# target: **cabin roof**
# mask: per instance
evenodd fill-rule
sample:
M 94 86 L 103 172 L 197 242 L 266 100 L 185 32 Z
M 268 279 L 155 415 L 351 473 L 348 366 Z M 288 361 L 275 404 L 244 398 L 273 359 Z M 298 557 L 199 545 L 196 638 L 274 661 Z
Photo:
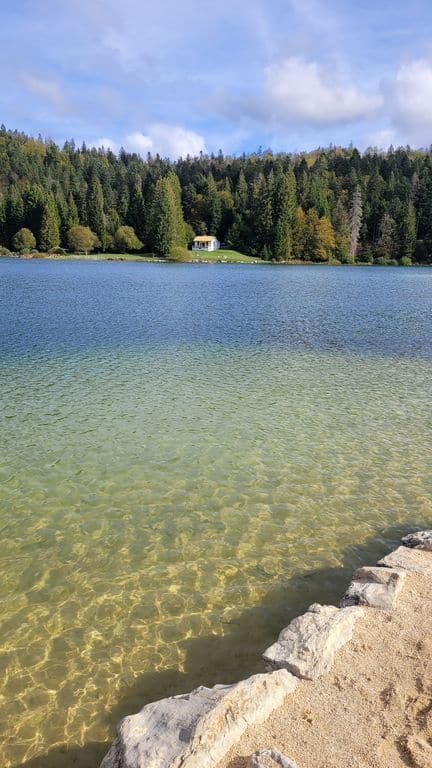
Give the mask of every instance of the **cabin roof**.
M 203 235 L 201 236 L 197 236 L 194 238 L 194 242 L 210 242 L 217 239 L 216 238 L 215 236 Z

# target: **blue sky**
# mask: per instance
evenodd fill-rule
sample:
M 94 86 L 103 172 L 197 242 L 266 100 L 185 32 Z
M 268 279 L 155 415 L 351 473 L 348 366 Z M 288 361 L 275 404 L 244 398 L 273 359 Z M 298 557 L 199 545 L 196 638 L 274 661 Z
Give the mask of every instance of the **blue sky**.
M 8 127 L 53 138 L 60 143 L 69 138 L 116 149 L 121 146 L 145 154 L 150 151 L 173 157 L 202 151 L 246 152 L 269 147 L 275 150 L 299 151 L 321 146 L 354 143 L 357 147 L 398 145 L 427 146 L 432 143 L 432 0 L 271 0 L 0 0 L 0 36 L 2 60 L 0 80 L 1 120 Z

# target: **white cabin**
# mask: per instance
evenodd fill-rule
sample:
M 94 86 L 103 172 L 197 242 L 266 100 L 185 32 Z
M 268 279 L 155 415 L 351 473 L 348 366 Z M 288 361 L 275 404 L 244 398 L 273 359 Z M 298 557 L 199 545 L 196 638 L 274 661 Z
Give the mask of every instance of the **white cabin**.
M 192 245 L 192 251 L 214 251 L 220 249 L 220 243 L 215 236 L 205 235 L 194 237 Z

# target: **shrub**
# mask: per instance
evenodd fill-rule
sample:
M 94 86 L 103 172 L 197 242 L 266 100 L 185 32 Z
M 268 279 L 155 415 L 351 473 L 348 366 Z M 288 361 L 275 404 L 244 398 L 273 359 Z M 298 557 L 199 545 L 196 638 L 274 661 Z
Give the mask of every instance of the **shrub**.
M 180 262 L 191 262 L 191 253 L 185 248 L 181 246 L 176 246 L 171 249 L 169 257 L 171 261 Z
M 133 227 L 127 226 L 120 226 L 117 230 L 114 237 L 114 243 L 116 248 L 119 252 L 136 251 L 140 250 L 143 246 L 143 244 L 136 235 Z
M 6 256 L 11 255 L 11 253 L 8 248 L 7 248 L 4 246 L 0 246 L 0 256 Z
M 101 245 L 95 233 L 88 227 L 80 225 L 73 225 L 68 232 L 68 242 L 70 250 L 74 252 L 87 254 L 88 252 L 92 251 L 97 247 Z
M 373 263 L 374 259 L 373 258 L 373 252 L 371 246 L 367 245 L 362 249 L 358 255 L 357 260 L 361 263 L 369 263 L 369 264 Z
M 403 256 L 400 260 L 400 265 L 403 266 L 410 266 L 412 265 L 412 261 L 410 257 L 406 256 Z
M 36 239 L 32 232 L 27 228 L 22 228 L 13 236 L 13 247 L 16 252 L 26 253 L 35 248 L 36 244 Z

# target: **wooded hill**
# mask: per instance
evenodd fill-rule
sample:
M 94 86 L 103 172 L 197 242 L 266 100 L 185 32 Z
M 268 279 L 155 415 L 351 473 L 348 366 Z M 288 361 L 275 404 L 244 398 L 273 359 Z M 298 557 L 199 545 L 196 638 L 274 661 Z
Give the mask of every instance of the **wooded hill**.
M 151 252 L 164 257 L 189 244 L 195 234 L 215 234 L 224 245 L 263 259 L 382 263 L 432 262 L 432 152 L 401 148 L 383 153 L 371 150 L 361 154 L 354 148 L 330 148 L 301 155 L 280 154 L 264 151 L 238 157 L 206 155 L 171 162 L 158 156 L 144 158 L 121 150 L 118 156 L 109 150 L 81 147 L 68 140 L 61 149 L 52 140 L 37 139 L 0 127 L 0 242 L 2 249 L 54 251 L 61 249 Z

